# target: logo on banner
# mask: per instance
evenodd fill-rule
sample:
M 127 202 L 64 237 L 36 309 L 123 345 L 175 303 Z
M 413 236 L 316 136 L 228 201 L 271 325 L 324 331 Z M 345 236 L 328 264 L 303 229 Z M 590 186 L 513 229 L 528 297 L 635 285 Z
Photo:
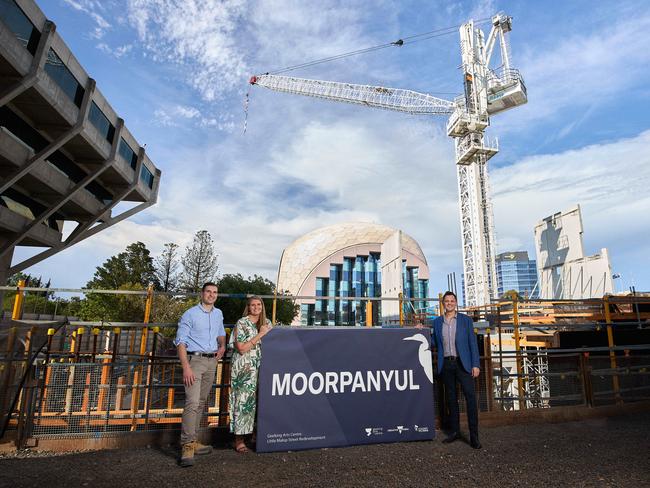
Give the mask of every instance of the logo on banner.
M 415 432 L 424 433 L 428 433 L 429 431 L 429 427 L 427 426 L 419 426 L 416 424 L 415 423 L 414 428 Z
M 431 354 L 429 343 L 426 337 L 423 334 L 419 333 L 412 336 L 402 339 L 405 341 L 417 341 L 421 342 L 418 353 L 418 357 L 420 364 L 424 370 L 425 374 L 431 383 L 433 383 L 433 370 Z
M 402 426 L 404 425 L 399 425 L 392 429 L 388 429 L 387 432 L 398 432 L 399 434 L 403 434 L 402 433 L 410 430 L 409 428 Z
M 369 437 L 373 435 L 377 436 L 378 435 L 383 435 L 383 428 L 381 427 L 367 427 L 364 429 L 367 437 Z

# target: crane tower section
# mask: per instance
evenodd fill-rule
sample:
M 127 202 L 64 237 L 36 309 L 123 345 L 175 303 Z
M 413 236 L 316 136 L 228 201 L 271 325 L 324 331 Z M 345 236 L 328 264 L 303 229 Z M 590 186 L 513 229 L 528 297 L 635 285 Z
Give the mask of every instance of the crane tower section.
M 492 28 L 486 41 L 482 31 L 474 26 L 473 20 L 463 24 L 460 29 L 461 51 L 464 95 L 455 100 L 456 107 L 447 124 L 448 135 L 454 138 L 459 192 L 461 233 L 464 279 L 465 305 L 476 306 L 489 303 L 493 298 L 497 298 L 497 281 L 495 259 L 496 249 L 487 165 L 488 160 L 498 152 L 498 140 L 488 140 L 484 132 L 489 125 L 491 115 L 527 102 L 525 85 L 518 71 L 510 68 L 510 57 L 506 34 L 511 30 L 512 19 L 500 13 L 492 18 Z M 501 65 L 497 70 L 490 69 L 490 63 L 497 39 L 500 47 Z
M 492 19 L 492 28 L 487 39 L 471 20 L 460 27 L 463 86 L 463 94 L 450 101 L 410 90 L 281 76 L 268 73 L 251 77 L 250 83 L 276 91 L 302 95 L 419 115 L 449 115 L 446 133 L 455 140 L 455 153 L 459 190 L 465 300 L 467 307 L 488 304 L 497 292 L 493 222 L 487 167 L 487 161 L 498 152 L 498 141 L 488 139 L 484 133 L 490 122 L 490 116 L 528 102 L 525 85 L 518 71 L 510 68 L 510 54 L 506 34 L 511 30 L 512 18 L 498 13 Z M 497 69 L 489 68 L 497 41 L 500 49 L 501 63 Z

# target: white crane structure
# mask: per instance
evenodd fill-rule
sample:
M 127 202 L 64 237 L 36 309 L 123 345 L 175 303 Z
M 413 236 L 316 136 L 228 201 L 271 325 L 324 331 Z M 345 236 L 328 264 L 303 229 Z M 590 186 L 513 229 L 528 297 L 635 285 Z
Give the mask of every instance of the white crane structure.
M 484 133 L 490 122 L 490 116 L 527 102 L 526 88 L 518 71 L 510 67 L 510 54 L 506 35 L 512 28 L 512 18 L 501 13 L 492 17 L 492 28 L 486 40 L 483 32 L 471 20 L 459 27 L 464 87 L 464 94 L 450 101 L 409 90 L 327 81 L 305 79 L 269 74 L 256 75 L 250 79 L 250 83 L 277 91 L 314 97 L 419 115 L 450 115 L 447 124 L 447 134 L 454 139 L 459 191 L 465 301 L 467 307 L 487 304 L 496 297 L 497 287 L 493 222 L 487 168 L 487 161 L 498 152 L 498 140 L 488 140 Z M 489 68 L 496 42 L 500 45 L 501 65 L 494 69 Z

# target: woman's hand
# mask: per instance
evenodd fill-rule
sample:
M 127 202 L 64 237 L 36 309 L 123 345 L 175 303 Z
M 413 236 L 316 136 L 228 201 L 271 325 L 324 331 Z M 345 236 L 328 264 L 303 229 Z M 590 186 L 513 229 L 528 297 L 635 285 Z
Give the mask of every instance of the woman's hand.
M 265 324 L 261 326 L 259 333 L 260 337 L 262 337 L 266 335 L 272 328 L 272 326 L 268 324 Z

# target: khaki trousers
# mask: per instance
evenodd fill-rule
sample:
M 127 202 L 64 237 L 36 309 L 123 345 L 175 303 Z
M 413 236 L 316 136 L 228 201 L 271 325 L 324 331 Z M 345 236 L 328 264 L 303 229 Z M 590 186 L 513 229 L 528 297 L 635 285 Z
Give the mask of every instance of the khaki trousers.
M 198 356 L 188 355 L 188 359 L 195 378 L 194 383 L 190 386 L 185 386 L 185 404 L 182 416 L 181 445 L 197 440 L 197 432 L 203 413 L 207 398 L 213 386 L 216 372 L 217 359 Z

